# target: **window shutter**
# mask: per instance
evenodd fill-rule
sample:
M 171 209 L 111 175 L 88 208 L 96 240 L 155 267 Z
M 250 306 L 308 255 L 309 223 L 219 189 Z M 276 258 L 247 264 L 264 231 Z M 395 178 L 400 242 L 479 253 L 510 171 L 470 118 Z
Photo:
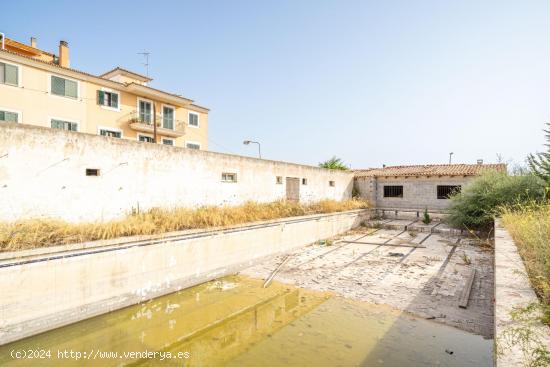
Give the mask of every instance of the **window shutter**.
M 54 128 L 59 129 L 63 129 L 63 124 L 62 122 L 58 120 L 53 120 L 52 118 L 51 123 L 51 127 Z
M 104 92 L 100 90 L 98 90 L 97 93 L 97 100 L 99 105 L 103 105 L 104 103 Z
M 116 108 L 118 108 L 118 94 L 116 93 L 112 93 L 111 96 L 111 107 Z
M 4 111 L 0 111 L 0 121 L 5 121 L 5 113 Z
M 65 94 L 65 80 L 61 78 L 52 75 L 51 80 L 51 93 L 57 95 L 64 96 Z
M 5 65 L 4 63 L 0 63 L 0 84 L 4 84 L 5 76 Z
M 67 80 L 65 80 L 65 90 L 66 94 L 65 95 L 69 97 L 76 98 L 78 97 L 77 84 L 78 83 L 73 81 Z
M 18 69 L 16 66 L 5 64 L 5 83 L 8 84 L 17 86 L 18 84 Z
M 5 112 L 5 121 L 12 122 L 18 122 L 18 115 L 17 113 L 9 112 Z

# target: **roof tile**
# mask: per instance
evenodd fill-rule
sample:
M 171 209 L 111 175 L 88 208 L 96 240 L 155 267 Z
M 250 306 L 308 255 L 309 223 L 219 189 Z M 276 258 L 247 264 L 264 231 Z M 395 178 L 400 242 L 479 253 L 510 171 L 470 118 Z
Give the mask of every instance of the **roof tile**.
M 397 177 L 426 176 L 472 176 L 480 174 L 483 170 L 495 170 L 501 172 L 506 172 L 507 169 L 506 164 L 444 164 L 436 165 L 432 164 L 430 165 L 389 166 L 382 168 L 375 168 L 355 170 L 354 169 L 355 177 L 388 177 L 393 176 Z

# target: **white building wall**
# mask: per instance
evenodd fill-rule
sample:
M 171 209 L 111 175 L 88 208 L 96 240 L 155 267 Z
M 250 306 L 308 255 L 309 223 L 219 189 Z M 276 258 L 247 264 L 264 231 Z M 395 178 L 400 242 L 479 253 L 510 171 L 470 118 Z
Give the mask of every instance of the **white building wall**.
M 56 217 L 71 221 L 85 221 L 108 220 L 121 217 L 135 209 L 145 210 L 154 207 L 168 208 L 226 204 L 235 205 L 250 200 L 269 202 L 285 198 L 286 177 L 307 178 L 307 185 L 300 185 L 300 200 L 305 202 L 326 199 L 340 200 L 350 198 L 353 184 L 353 173 L 323 169 L 315 167 L 253 158 L 124 140 L 17 124 L 1 123 L 0 128 L 0 220 L 7 221 L 33 217 Z M 237 173 L 237 183 L 230 183 L 221 181 L 222 172 Z M 86 176 L 86 168 L 100 169 L 100 177 Z M 283 184 L 276 184 L 276 176 L 283 176 Z M 329 181 L 335 181 L 335 186 L 329 186 Z

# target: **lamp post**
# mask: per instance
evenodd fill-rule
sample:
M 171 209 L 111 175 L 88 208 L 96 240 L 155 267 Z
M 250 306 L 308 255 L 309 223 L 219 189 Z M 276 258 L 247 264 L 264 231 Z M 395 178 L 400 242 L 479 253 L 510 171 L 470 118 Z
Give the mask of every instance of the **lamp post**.
M 244 146 L 245 145 L 248 145 L 252 143 L 254 144 L 258 144 L 258 149 L 259 159 L 261 159 L 261 146 L 259 142 L 248 140 L 247 140 L 243 141 Z
M 452 156 L 454 153 L 455 152 L 450 152 L 449 155 L 449 164 L 451 164 L 452 160 Z

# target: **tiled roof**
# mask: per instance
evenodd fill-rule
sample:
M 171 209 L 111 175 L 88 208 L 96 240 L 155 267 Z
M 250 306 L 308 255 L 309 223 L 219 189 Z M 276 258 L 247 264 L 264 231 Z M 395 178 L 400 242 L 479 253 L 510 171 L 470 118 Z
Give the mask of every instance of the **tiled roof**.
M 502 172 L 506 172 L 506 164 L 443 164 L 439 165 L 420 165 L 398 166 L 389 166 L 382 168 L 374 168 L 358 170 L 354 170 L 355 177 L 384 177 L 397 176 L 401 177 L 422 176 L 473 176 L 478 174 L 485 170 L 494 170 Z

